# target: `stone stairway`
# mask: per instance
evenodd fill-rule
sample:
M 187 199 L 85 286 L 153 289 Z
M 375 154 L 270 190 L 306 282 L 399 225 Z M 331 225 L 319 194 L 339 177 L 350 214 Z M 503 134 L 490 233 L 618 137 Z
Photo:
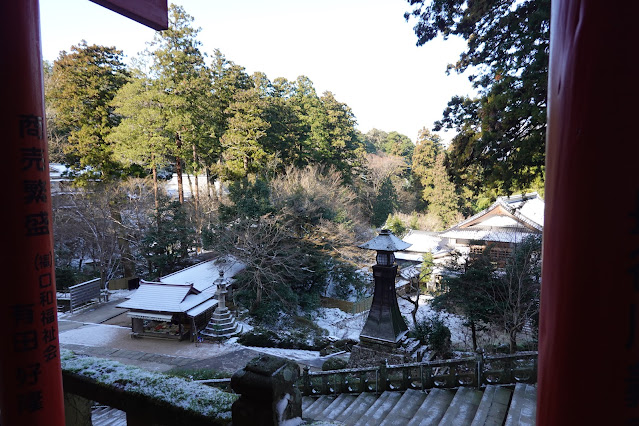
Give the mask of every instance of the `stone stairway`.
M 323 421 L 338 425 L 371 426 L 407 425 L 476 426 L 489 425 L 522 426 L 535 425 L 536 415 L 536 385 L 517 383 L 514 388 L 490 385 L 483 390 L 463 387 L 456 389 L 431 389 L 425 392 L 416 390 L 398 391 L 387 391 L 379 395 L 372 393 L 329 395 L 314 397 L 308 396 L 303 398 L 303 418 L 307 421 Z

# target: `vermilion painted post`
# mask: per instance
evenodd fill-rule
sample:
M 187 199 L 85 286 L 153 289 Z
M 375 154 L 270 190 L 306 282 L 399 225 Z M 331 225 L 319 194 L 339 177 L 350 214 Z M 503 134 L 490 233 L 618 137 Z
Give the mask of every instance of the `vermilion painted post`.
M 4 330 L 0 347 L 0 425 L 65 425 L 59 347 L 54 269 L 51 200 L 43 95 L 43 82 L 39 22 L 38 0 L 0 1 L 0 80 L 3 84 L 0 99 L 0 136 L 3 148 L 2 153 L 2 236 L 5 254 L 1 257 L 0 322 Z
M 596 0 L 558 0 L 552 2 L 546 185 L 539 365 L 537 425 L 612 425 L 639 424 L 639 136 L 638 34 L 636 19 L 639 7 L 637 2 L 603 2 Z

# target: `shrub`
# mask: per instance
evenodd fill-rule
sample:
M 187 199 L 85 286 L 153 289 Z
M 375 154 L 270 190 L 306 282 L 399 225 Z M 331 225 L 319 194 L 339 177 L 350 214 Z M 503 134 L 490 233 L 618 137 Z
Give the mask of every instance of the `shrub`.
M 430 317 L 424 318 L 417 322 L 411 332 L 412 336 L 418 339 L 422 344 L 430 346 L 428 347 L 442 358 L 449 358 L 451 355 L 451 349 L 452 345 L 451 340 L 451 334 L 450 330 L 439 316 L 434 316 Z
M 332 357 L 323 363 L 322 368 L 323 371 L 339 370 L 347 368 L 348 364 L 348 362 L 342 358 Z
M 300 318 L 296 318 L 296 324 L 291 324 L 290 327 L 283 327 L 276 332 L 266 328 L 260 327 L 256 327 L 252 330 L 242 335 L 238 339 L 238 343 L 246 346 L 267 347 L 271 347 L 287 349 L 292 349 L 313 350 L 318 351 L 326 347 L 330 342 L 328 338 L 324 335 L 326 332 L 320 328 L 301 325 L 299 324 L 304 321 Z

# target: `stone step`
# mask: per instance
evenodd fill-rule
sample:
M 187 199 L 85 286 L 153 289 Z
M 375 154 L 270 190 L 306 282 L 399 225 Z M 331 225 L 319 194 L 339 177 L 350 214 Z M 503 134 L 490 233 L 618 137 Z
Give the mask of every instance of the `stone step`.
M 421 342 L 417 339 L 411 338 L 406 340 L 408 341 L 407 342 L 405 346 L 404 345 L 406 351 L 408 354 L 412 354 L 416 352 L 419 348 L 421 346 Z
M 385 391 L 361 418 L 355 424 L 355 426 L 378 426 L 385 418 L 402 396 L 402 392 Z
M 310 406 L 308 408 L 303 414 L 303 418 L 311 420 L 317 419 L 317 416 L 323 412 L 325 408 L 329 406 L 334 400 L 337 397 L 333 395 L 322 395 Z
M 340 394 L 317 418 L 316 420 L 335 420 L 340 414 L 344 412 L 357 397 L 357 395 L 353 394 Z
M 93 408 L 91 414 L 91 422 L 93 426 L 127 426 L 126 413 L 124 412 L 111 407 L 105 406 L 99 406 Z
M 308 409 L 308 407 L 318 399 L 318 397 L 308 396 L 303 396 L 302 401 L 302 410 L 303 412 Z
M 504 424 L 513 391 L 505 387 L 489 385 L 485 389 L 481 401 L 474 418 L 471 426 L 500 426 Z
M 425 400 L 417 410 L 412 419 L 408 422 L 408 426 L 428 426 L 438 424 L 443 417 L 454 397 L 454 392 L 452 391 L 435 388 L 429 391 Z
M 457 390 L 454 397 L 439 424 L 441 426 L 450 426 L 467 425 L 471 423 L 479 406 L 483 393 L 479 390 L 472 388 L 468 388 L 462 387 Z
M 209 333 L 223 333 L 227 332 L 234 331 L 238 328 L 237 324 L 229 324 L 225 325 L 220 325 L 212 327 L 213 326 L 208 326 L 203 330 L 201 331 L 206 331 Z
M 505 425 L 508 426 L 514 426 L 523 425 L 521 426 L 535 425 L 536 421 L 536 386 L 522 383 L 517 383 L 514 390 L 509 408 Z
M 235 318 L 229 314 L 230 315 L 218 316 L 211 316 L 213 317 L 209 320 L 209 324 L 210 323 L 227 322 L 236 320 L 235 319 Z
M 366 392 L 361 394 L 340 414 L 334 420 L 350 426 L 354 425 L 368 410 L 375 402 L 379 396 L 373 393 Z
M 230 312 L 225 312 L 227 313 L 213 313 L 211 317 L 212 320 L 228 320 L 234 318 Z
M 409 389 L 404 392 L 404 393 L 400 400 L 395 405 L 385 418 L 380 424 L 380 426 L 406 425 L 410 421 L 427 396 L 425 392 Z

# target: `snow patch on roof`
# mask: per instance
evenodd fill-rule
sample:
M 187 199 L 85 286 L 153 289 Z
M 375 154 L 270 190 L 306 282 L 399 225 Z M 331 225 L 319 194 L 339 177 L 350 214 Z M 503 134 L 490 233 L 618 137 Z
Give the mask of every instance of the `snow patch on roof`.
M 212 293 L 215 291 L 215 280 L 221 277 L 220 271 L 222 272 L 225 280 L 228 280 L 245 268 L 245 265 L 230 255 L 200 263 L 160 278 L 159 282 L 170 284 L 192 284 L 195 289 L 199 291 L 208 291 Z

